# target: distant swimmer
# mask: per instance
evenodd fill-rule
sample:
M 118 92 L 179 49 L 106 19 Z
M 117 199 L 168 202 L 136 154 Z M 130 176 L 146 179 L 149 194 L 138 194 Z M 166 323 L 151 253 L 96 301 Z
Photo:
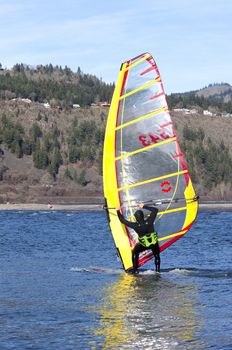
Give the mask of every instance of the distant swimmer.
M 144 214 L 142 210 L 137 210 L 134 214 L 137 222 L 133 222 L 126 220 L 120 211 L 120 207 L 117 207 L 117 214 L 120 221 L 127 226 L 133 229 L 138 235 L 138 241 L 134 247 L 132 251 L 133 273 L 137 273 L 138 265 L 139 253 L 149 249 L 153 252 L 155 259 L 155 266 L 156 272 L 160 272 L 160 252 L 157 234 L 154 230 L 154 222 L 158 212 L 158 208 L 148 206 L 141 203 L 139 206 L 142 209 L 146 209 L 151 211 L 147 219 L 144 218 Z

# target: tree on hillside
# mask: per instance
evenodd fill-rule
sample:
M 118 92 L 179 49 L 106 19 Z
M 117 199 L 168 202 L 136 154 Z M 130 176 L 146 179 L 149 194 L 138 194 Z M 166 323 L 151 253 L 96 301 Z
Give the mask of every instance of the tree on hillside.
M 31 155 L 32 153 L 32 144 L 30 138 L 27 136 L 25 136 L 24 140 L 23 149 L 23 153 L 26 155 Z
M 209 136 L 205 142 L 205 133 L 201 128 L 193 130 L 188 127 L 188 125 L 184 125 L 183 134 L 184 139 L 181 145 L 181 149 L 186 154 L 186 158 L 193 181 L 196 182 L 203 183 L 204 187 L 208 190 L 212 190 L 216 186 L 221 183 L 230 183 L 232 186 L 231 172 L 232 174 L 232 158 L 227 147 L 222 140 L 219 145 L 215 144 Z
M 43 134 L 41 129 L 37 123 L 34 123 L 31 128 L 29 132 L 31 139 L 34 142 L 36 142 L 37 139 L 41 137 L 42 137 Z
M 46 169 L 48 165 L 48 155 L 45 149 L 41 147 L 40 142 L 40 140 L 37 140 L 35 146 L 35 148 L 33 152 L 33 158 L 34 166 L 39 169 Z
M 82 170 L 80 174 L 78 179 L 78 183 L 83 186 L 85 186 L 89 183 L 88 182 L 86 179 L 86 171 L 84 170 Z
M 46 101 L 54 101 L 55 105 L 59 105 L 69 109 L 72 104 L 77 103 L 83 106 L 89 105 L 96 100 L 103 100 L 110 101 L 113 92 L 114 86 L 103 82 L 95 76 L 83 73 L 78 69 L 77 73 L 72 72 L 66 65 L 64 69 L 58 66 L 54 67 L 50 64 L 45 66 L 40 65 L 32 69 L 23 64 L 15 64 L 11 73 L 7 72 L 1 75 L 0 86 L 1 96 L 7 98 L 6 93 L 15 94 L 16 97 L 20 97 L 29 98 L 33 101 L 45 102 Z
M 16 157 L 20 158 L 23 156 L 24 142 L 24 130 L 21 124 L 17 122 L 18 123 L 13 123 L 8 119 L 4 115 L 2 118 L 3 129 L 2 130 L 2 139 L 3 143 L 5 143 L 11 151 L 13 153 L 17 156 Z
M 56 174 L 58 174 L 59 168 L 59 167 L 62 163 L 62 159 L 60 151 L 58 148 L 54 148 L 53 152 L 50 159 L 50 163 L 48 167 L 48 169 L 49 173 L 53 176 L 54 180 L 56 178 Z

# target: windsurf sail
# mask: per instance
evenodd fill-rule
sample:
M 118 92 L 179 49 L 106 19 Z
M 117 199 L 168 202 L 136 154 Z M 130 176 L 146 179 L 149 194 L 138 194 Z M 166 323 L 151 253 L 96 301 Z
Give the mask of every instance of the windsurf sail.
M 196 218 L 198 207 L 197 199 L 185 160 L 180 148 L 170 115 L 160 74 L 156 63 L 150 54 L 145 53 L 123 63 L 119 75 L 115 88 L 108 117 L 105 135 L 103 163 L 103 170 L 104 192 L 109 223 L 115 244 L 125 270 L 132 269 L 131 251 L 137 241 L 137 234 L 131 229 L 122 224 L 119 220 L 115 208 L 121 205 L 123 214 L 127 220 L 135 221 L 134 214 L 139 203 L 150 204 L 157 206 L 159 210 L 155 224 L 155 228 L 159 238 L 160 252 L 174 243 L 188 231 Z M 148 250 L 139 255 L 139 267 L 153 257 L 152 253 Z

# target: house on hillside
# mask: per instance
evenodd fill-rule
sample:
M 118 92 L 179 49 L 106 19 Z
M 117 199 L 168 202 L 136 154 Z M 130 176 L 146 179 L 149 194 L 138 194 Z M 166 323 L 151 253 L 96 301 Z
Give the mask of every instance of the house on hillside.
M 191 109 L 181 108 L 174 108 L 173 111 L 176 112 L 181 112 L 183 114 L 188 114 L 186 115 L 191 114 L 196 114 L 199 112 L 195 109 Z
M 213 113 L 207 110 L 204 110 L 203 113 L 203 115 L 209 116 L 213 116 Z
M 100 102 L 100 106 L 103 107 L 110 107 L 110 104 L 108 102 L 104 101 L 105 102 Z

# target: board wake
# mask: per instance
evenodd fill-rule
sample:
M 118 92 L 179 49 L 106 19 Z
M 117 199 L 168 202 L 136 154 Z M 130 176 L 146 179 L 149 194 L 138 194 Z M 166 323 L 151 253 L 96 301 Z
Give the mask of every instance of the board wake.
M 121 275 L 126 275 L 124 274 L 135 276 L 149 276 L 153 275 L 157 277 L 168 275 L 178 275 L 195 277 L 212 278 L 232 278 L 232 270 L 224 270 L 202 269 L 188 267 L 176 268 L 172 268 L 162 269 L 161 274 L 151 269 L 140 268 L 138 271 L 138 274 L 134 275 L 130 273 L 125 272 L 123 268 L 112 268 L 96 267 L 90 266 L 88 267 L 73 267 L 69 270 L 73 272 L 84 273 L 91 273 Z
M 150 269 L 140 269 L 138 270 L 138 274 L 134 275 L 129 272 L 126 272 L 122 269 L 107 268 L 99 267 L 95 267 L 89 266 L 91 267 L 75 267 L 71 268 L 72 273 L 73 272 L 77 272 L 81 273 L 85 272 L 89 273 L 112 274 L 118 274 L 116 275 L 126 274 L 134 276 L 149 275 L 154 275 L 159 276 L 160 274 Z
M 183 268 L 165 269 L 161 271 L 164 273 L 169 273 L 179 275 L 196 277 L 211 278 L 232 278 L 232 271 L 230 270 L 225 270 L 205 269 L 200 269 L 196 268 L 186 267 L 187 268 Z
M 81 267 L 83 268 L 75 267 L 71 268 L 71 271 L 76 272 L 80 272 L 80 273 L 84 272 L 93 273 L 99 273 L 116 274 L 123 274 L 125 273 L 123 269 L 104 268 L 102 267 L 93 267 L 89 266 L 91 267 Z

